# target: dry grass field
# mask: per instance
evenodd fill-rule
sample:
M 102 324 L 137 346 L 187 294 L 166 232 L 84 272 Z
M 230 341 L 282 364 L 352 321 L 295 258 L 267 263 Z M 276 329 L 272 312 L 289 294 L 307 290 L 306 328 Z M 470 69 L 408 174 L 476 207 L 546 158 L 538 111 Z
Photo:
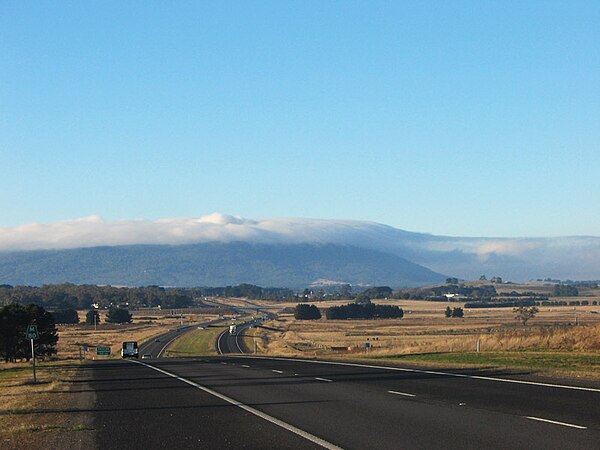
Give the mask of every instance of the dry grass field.
M 85 325 L 85 312 L 80 312 L 80 324 L 74 325 L 58 325 L 59 337 L 57 359 L 72 359 L 79 358 L 79 343 L 85 344 L 92 347 L 85 358 L 108 358 L 106 357 L 96 357 L 93 347 L 99 345 L 107 345 L 112 347 L 112 358 L 119 357 L 122 341 L 135 341 L 142 343 L 181 324 L 195 323 L 201 321 L 208 321 L 217 318 L 218 314 L 208 314 L 200 312 L 173 313 L 168 311 L 149 310 L 151 311 L 133 311 L 133 324 L 105 324 L 105 312 L 100 313 L 101 321 L 95 330 L 93 325 Z
M 411 360 L 410 356 L 419 355 L 411 359 L 419 362 L 436 361 L 435 357 L 428 358 L 422 355 L 449 354 L 466 354 L 476 351 L 478 340 L 481 353 L 520 352 L 523 356 L 532 359 L 526 352 L 552 352 L 556 355 L 576 352 L 583 358 L 600 359 L 600 306 L 586 306 L 540 307 L 540 313 L 525 326 L 516 320 L 512 308 L 466 309 L 464 318 L 445 318 L 444 311 L 447 306 L 455 307 L 464 305 L 458 303 L 391 300 L 377 303 L 396 304 L 404 309 L 405 315 L 403 319 L 329 321 L 324 318 L 317 321 L 297 321 L 290 315 L 280 316 L 280 320 L 270 321 L 267 325 L 278 330 L 259 329 L 255 331 L 260 353 L 294 356 L 397 358 L 405 355 L 404 360 Z M 600 377 L 600 366 L 589 364 L 581 369 L 588 375 Z M 472 363 L 457 358 L 457 363 L 468 365 Z M 343 302 L 332 302 L 326 305 L 319 303 L 319 308 Z M 367 354 L 365 347 L 367 342 L 371 347 Z

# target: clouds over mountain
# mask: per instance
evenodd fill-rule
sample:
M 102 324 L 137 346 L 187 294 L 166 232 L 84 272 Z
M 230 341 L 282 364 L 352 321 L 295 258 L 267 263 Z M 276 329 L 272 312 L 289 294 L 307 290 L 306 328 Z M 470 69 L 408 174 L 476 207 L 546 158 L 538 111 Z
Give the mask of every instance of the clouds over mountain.
M 250 219 L 216 213 L 203 217 L 150 220 L 128 220 L 108 221 L 96 216 L 47 224 L 30 224 L 9 228 L 0 228 L 0 252 L 49 249 L 66 249 L 143 244 L 161 244 L 174 245 L 216 242 L 224 243 L 241 242 L 256 244 L 338 244 L 376 250 L 397 255 L 436 271 L 464 278 L 474 278 L 484 273 L 520 280 L 548 276 L 562 278 L 585 279 L 600 278 L 600 238 L 591 237 L 535 238 L 478 238 L 435 236 L 427 234 L 409 232 L 373 222 L 290 218 Z

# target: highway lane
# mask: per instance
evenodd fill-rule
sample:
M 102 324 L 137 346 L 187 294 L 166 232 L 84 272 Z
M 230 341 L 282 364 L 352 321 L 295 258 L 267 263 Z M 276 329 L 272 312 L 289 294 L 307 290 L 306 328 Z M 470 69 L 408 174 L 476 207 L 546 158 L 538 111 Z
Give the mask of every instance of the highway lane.
M 279 426 L 254 415 L 210 394 L 194 388 L 176 379 L 129 360 L 97 362 L 89 367 L 91 378 L 78 380 L 83 385 L 90 386 L 95 394 L 95 403 L 91 409 L 94 447 L 100 449 L 195 449 L 199 448 L 230 449 L 265 448 L 298 449 L 314 449 L 320 446 Z
M 100 402 L 109 402 L 118 410 L 129 406 L 127 402 L 120 404 L 113 399 L 123 394 L 138 404 L 150 399 L 180 417 L 190 408 L 203 411 L 202 421 L 184 421 L 185 425 L 165 425 L 159 420 L 173 421 L 156 409 L 150 409 L 146 421 L 153 423 L 159 439 L 163 439 L 164 429 L 174 426 L 182 436 L 195 436 L 177 443 L 183 445 L 192 442 L 202 424 L 221 423 L 201 439 L 214 447 L 278 448 L 259 432 L 249 433 L 244 445 L 234 440 L 240 436 L 236 429 L 239 420 L 249 420 L 241 425 L 243 429 L 269 430 L 283 444 L 289 434 L 291 448 L 312 447 L 314 443 L 248 412 L 232 406 L 218 408 L 222 399 L 214 396 L 221 395 L 282 421 L 334 445 L 344 448 L 559 448 L 597 449 L 600 441 L 600 389 L 578 390 L 565 385 L 555 386 L 513 383 L 515 375 L 486 372 L 483 379 L 480 372 L 443 372 L 412 370 L 393 370 L 385 368 L 299 360 L 225 356 L 191 360 L 151 360 L 149 365 L 125 361 L 112 365 L 106 373 L 98 366 L 98 386 L 121 385 L 120 391 L 103 390 L 97 394 Z M 119 427 L 112 414 L 104 412 L 98 426 Z M 142 436 L 141 441 L 151 448 L 157 447 Z M 102 442 L 104 448 L 113 448 L 110 440 Z M 119 432 L 120 439 L 127 439 L 124 432 Z M 128 383 L 122 379 L 132 377 Z
M 245 322 L 247 323 L 240 324 L 236 326 L 236 332 L 232 335 L 228 329 L 223 331 L 218 337 L 216 343 L 216 349 L 219 355 L 235 353 L 251 353 L 246 344 L 243 338 L 246 331 L 252 326 L 253 322 Z

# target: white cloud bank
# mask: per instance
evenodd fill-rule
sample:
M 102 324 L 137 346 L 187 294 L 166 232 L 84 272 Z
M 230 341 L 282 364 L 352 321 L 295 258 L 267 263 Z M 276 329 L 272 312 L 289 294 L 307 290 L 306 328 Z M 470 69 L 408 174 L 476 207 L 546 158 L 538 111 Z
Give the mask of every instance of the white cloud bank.
M 600 237 L 528 238 L 472 238 L 448 237 L 409 232 L 373 222 L 291 218 L 250 219 L 217 213 L 201 217 L 162 219 L 154 221 L 144 220 L 126 220 L 110 221 L 94 216 L 48 224 L 29 224 L 8 228 L 0 228 L 0 252 L 146 244 L 162 244 L 173 245 L 212 242 L 230 242 L 239 241 L 268 244 L 326 243 L 349 245 L 391 252 L 437 271 L 466 278 L 477 276 L 484 270 L 518 279 L 541 276 L 552 276 L 600 278 Z
M 34 223 L 8 228 L 0 228 L 0 251 L 8 251 L 75 248 L 140 244 L 167 244 L 171 245 L 197 243 L 216 241 L 221 242 L 244 241 L 256 243 L 313 243 L 317 242 L 350 243 L 360 234 L 373 227 L 383 226 L 367 222 L 341 221 L 331 221 L 315 219 L 267 219 L 255 220 L 215 213 L 210 215 L 197 218 L 184 218 L 162 219 L 154 221 L 144 220 L 128 220 L 108 221 L 98 216 L 93 216 L 47 224 Z

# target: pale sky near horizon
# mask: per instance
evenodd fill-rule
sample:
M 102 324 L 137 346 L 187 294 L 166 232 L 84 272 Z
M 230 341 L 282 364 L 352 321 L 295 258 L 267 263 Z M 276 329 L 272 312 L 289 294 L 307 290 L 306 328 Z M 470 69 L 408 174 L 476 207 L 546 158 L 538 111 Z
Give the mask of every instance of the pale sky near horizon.
M 98 214 L 108 220 L 142 218 L 195 217 L 217 212 L 248 217 L 295 217 L 369 220 L 412 231 L 459 236 L 523 236 L 600 235 L 600 1 L 515 1 L 359 2 L 291 1 L 221 2 L 23 1 L 1 0 L 0 7 L 0 228 L 35 222 L 48 223 Z

